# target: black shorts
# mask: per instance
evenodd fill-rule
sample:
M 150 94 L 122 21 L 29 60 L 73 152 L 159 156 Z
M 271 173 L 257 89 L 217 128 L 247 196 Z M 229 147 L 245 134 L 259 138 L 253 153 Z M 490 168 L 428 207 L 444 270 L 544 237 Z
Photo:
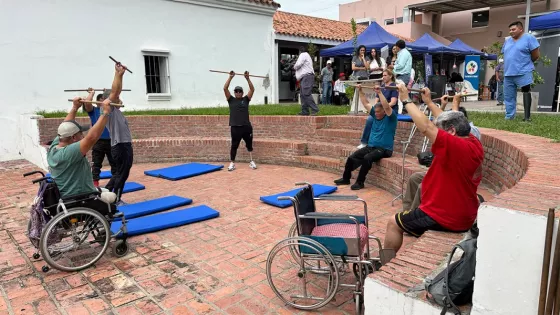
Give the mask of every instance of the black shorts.
M 400 212 L 395 215 L 395 219 L 398 226 L 407 233 L 408 233 L 416 237 L 422 236 L 421 235 L 428 230 L 445 231 L 447 230 L 444 228 L 419 208 L 410 211 L 406 211 Z

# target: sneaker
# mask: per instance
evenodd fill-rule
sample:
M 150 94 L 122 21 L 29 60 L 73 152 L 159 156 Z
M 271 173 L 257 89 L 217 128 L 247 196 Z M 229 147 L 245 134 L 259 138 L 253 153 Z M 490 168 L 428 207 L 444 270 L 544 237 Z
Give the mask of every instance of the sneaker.
M 359 190 L 364 188 L 365 187 L 363 183 L 357 182 L 351 186 L 351 190 Z
M 93 183 L 96 188 L 99 187 L 99 181 L 98 180 L 94 180 Z
M 233 162 L 231 162 L 228 168 L 228 171 L 231 171 L 235 170 L 235 163 Z
M 357 149 L 361 149 L 367 146 L 366 144 L 359 144 L 361 145 L 357 146 Z
M 257 166 L 255 162 L 253 161 L 252 160 L 249 164 L 250 168 L 253 169 L 257 169 Z
M 337 185 L 348 185 L 350 184 L 350 180 L 348 179 L 341 178 L 333 181 Z

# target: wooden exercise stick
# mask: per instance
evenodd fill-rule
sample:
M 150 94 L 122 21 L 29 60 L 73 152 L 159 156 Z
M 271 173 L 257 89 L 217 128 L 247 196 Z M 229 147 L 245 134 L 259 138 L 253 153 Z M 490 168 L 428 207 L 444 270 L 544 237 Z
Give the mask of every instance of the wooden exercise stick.
M 210 72 L 219 73 L 229 74 L 230 72 L 214 70 L 209 70 Z M 250 77 L 265 78 L 265 79 L 269 77 L 265 76 L 262 76 L 249 74 Z M 234 73 L 237 75 L 245 75 L 242 73 Z
M 90 101 L 80 100 L 80 103 L 95 104 L 101 104 L 104 102 L 94 101 Z M 124 105 L 123 104 L 111 103 L 110 102 L 110 106 L 119 107 L 124 107 Z M 68 99 L 68 101 L 73 102 L 73 99 Z
M 396 86 L 386 86 L 382 87 L 379 88 L 383 89 L 392 90 L 397 90 L 398 92 L 398 87 Z M 374 89 L 376 87 L 373 85 L 365 85 L 361 84 L 362 88 Z M 422 93 L 422 90 L 420 89 L 409 89 L 407 88 L 409 92 L 415 92 Z M 346 85 L 356 87 L 359 85 L 357 84 L 347 84 L 345 83 Z M 431 92 L 431 94 L 436 94 L 435 92 Z M 345 81 L 343 81 L 344 84 Z
M 122 63 L 121 63 L 113 58 L 114 57 L 109 56 L 109 58 L 117 64 L 121 64 L 122 65 Z M 132 71 L 127 68 L 129 67 L 123 66 L 124 67 L 126 68 L 124 69 L 132 74 Z
M 64 92 L 88 92 L 88 89 L 71 89 L 69 90 L 64 90 Z M 108 89 L 92 89 L 95 91 L 102 91 L 109 90 L 110 88 Z M 129 89 L 123 89 L 120 91 L 132 91 Z

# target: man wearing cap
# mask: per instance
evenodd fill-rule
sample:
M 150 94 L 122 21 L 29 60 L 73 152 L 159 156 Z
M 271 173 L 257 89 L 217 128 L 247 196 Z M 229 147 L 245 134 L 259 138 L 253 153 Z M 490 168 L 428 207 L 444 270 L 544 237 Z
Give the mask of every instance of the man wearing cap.
M 332 104 L 331 100 L 332 98 L 332 86 L 333 76 L 332 61 L 328 60 L 325 67 L 323 68 L 321 72 L 322 82 L 322 104 Z
M 114 161 L 111 154 L 111 144 L 109 130 L 105 127 L 99 139 L 92 148 L 92 167 L 91 169 L 93 177 L 94 186 L 98 188 L 102 164 L 106 155 L 111 168 L 111 173 L 114 174 L 116 170 Z M 84 103 L 82 109 L 87 113 L 90 118 L 93 127 L 103 112 L 100 108 L 89 103 Z M 85 101 L 91 101 L 96 90 L 88 89 L 89 94 Z M 101 102 L 105 99 L 103 94 L 98 94 L 96 100 Z
M 247 150 L 250 154 L 250 161 L 249 166 L 253 169 L 258 168 L 252 158 L 253 144 L 253 129 L 249 117 L 249 104 L 252 98 L 254 91 L 254 87 L 250 79 L 248 70 L 244 74 L 249 86 L 249 91 L 247 95 L 243 96 L 243 88 L 237 85 L 234 89 L 234 96 L 231 95 L 229 91 L 229 86 L 236 73 L 232 70 L 224 86 L 224 93 L 228 102 L 230 111 L 229 124 L 231 131 L 231 144 L 230 157 L 231 161 L 227 171 L 231 171 L 235 170 L 235 161 L 238 147 L 242 139 L 244 140 Z
M 74 195 L 92 193 L 97 191 L 93 184 L 92 174 L 90 169 L 90 165 L 86 157 L 87 152 L 92 148 L 100 137 L 108 121 L 108 117 L 111 111 L 108 100 L 103 103 L 102 108 L 102 114 L 94 125 L 84 137 L 84 132 L 88 131 L 89 127 L 79 125 L 75 120 L 76 113 L 81 106 L 81 98 L 77 97 L 73 99 L 73 106 L 66 118 L 58 127 L 58 135 L 52 143 L 48 151 L 47 158 L 52 177 L 55 181 L 60 192 L 63 198 Z M 113 203 L 116 199 L 116 194 L 107 191 L 101 193 L 101 199 L 109 203 Z

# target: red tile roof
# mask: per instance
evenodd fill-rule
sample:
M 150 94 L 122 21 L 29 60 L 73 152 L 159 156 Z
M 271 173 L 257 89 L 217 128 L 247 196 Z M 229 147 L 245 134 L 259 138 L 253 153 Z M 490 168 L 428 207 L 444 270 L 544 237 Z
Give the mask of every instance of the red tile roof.
M 278 34 L 297 36 L 307 37 L 327 40 L 344 41 L 350 40 L 353 36 L 352 32 L 351 23 L 332 20 L 285 12 L 281 11 L 277 11 L 274 16 L 273 21 L 274 30 Z M 357 25 L 357 34 L 359 34 L 367 28 L 365 25 Z M 396 34 L 391 34 L 406 41 L 412 41 L 411 39 L 400 36 Z
M 257 4 L 261 4 L 269 6 L 274 6 L 272 7 L 279 8 L 280 6 L 280 4 L 272 0 L 248 0 L 249 2 L 253 2 Z

